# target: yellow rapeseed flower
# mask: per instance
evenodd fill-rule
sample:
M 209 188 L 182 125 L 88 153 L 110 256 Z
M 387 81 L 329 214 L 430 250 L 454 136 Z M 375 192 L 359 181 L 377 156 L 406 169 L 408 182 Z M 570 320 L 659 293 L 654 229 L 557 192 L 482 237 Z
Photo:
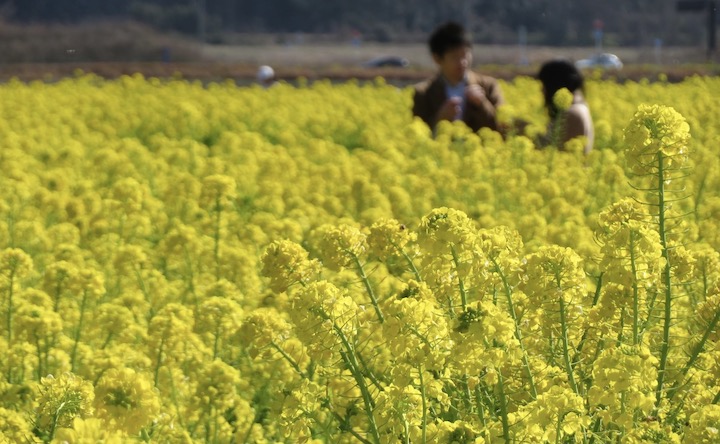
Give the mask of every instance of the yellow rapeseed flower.
M 129 435 L 135 435 L 144 427 L 150 425 L 160 411 L 160 402 L 158 394 L 154 387 L 150 375 L 143 373 L 139 373 L 129 367 L 119 369 L 110 369 L 103 374 L 95 388 L 95 407 L 98 417 L 103 418 L 108 424 L 112 424 Z
M 688 145 L 690 137 L 689 125 L 684 117 L 671 107 L 659 105 L 651 105 L 641 104 L 624 131 L 624 135 L 627 146 L 627 157 L 633 170 L 638 173 L 643 174 L 654 170 L 656 166 L 656 157 L 660 153 L 667 157 L 669 162 L 667 166 L 680 167 L 686 162 L 689 151 Z
M 286 240 L 280 240 L 272 243 L 268 246 L 262 258 L 263 267 L 262 274 L 270 279 L 270 288 L 277 292 L 281 292 L 285 291 L 292 285 L 297 283 L 304 285 L 320 271 L 320 263 L 316 260 L 312 260 L 308 258 L 308 252 L 301 246 L 294 242 Z
M 70 373 L 63 373 L 56 378 L 52 375 L 41 378 L 39 386 L 38 411 L 37 427 L 42 434 L 52 439 L 55 432 L 58 428 L 71 428 L 75 418 L 85 419 L 92 416 L 93 412 L 94 391 L 92 383 Z
M 561 111 L 565 111 L 569 109 L 573 102 L 573 95 L 571 91 L 567 88 L 562 88 L 555 92 L 552 99 L 555 106 Z
M 73 419 L 72 427 L 63 428 L 59 429 L 53 442 L 55 444 L 94 444 L 98 443 L 109 444 L 122 444 L 129 441 L 130 437 L 120 431 L 109 428 L 107 423 L 98 418 L 78 418 Z

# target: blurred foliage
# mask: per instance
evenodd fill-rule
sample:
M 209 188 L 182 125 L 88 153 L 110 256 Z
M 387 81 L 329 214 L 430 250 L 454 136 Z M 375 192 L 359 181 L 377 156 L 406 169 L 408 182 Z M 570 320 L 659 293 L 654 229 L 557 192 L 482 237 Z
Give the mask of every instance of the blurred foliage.
M 703 45 L 705 40 L 705 20 L 700 13 L 676 13 L 676 0 L 609 0 L 602 2 L 587 0 L 451 0 L 440 2 L 425 0 L 368 0 L 361 2 L 346 0 L 325 1 L 315 0 L 268 0 L 260 2 L 244 0 L 108 0 L 101 2 L 86 0 L 5 0 L 0 3 L 0 13 L 9 19 L 25 22 L 82 22 L 102 17 L 134 18 L 162 29 L 170 29 L 194 35 L 202 34 L 210 41 L 221 41 L 218 35 L 229 32 L 256 32 L 361 33 L 364 39 L 378 41 L 395 41 L 408 38 L 421 39 L 439 22 L 451 19 L 463 22 L 472 30 L 475 40 L 482 43 L 516 43 L 521 27 L 526 29 L 529 43 L 559 45 L 593 45 L 595 20 L 601 20 L 605 41 L 623 45 L 653 45 L 657 38 L 670 45 Z

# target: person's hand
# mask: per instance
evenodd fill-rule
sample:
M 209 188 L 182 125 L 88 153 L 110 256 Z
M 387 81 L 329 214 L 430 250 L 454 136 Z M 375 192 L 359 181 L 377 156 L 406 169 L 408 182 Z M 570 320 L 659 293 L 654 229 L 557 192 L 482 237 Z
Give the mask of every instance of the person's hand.
M 459 117 L 461 113 L 462 98 L 455 96 L 447 99 L 438 111 L 437 118 L 438 121 L 443 120 L 448 120 L 452 121 Z
M 484 102 L 487 100 L 484 89 L 479 85 L 473 84 L 466 87 L 465 94 L 467 101 L 475 106 L 483 106 Z

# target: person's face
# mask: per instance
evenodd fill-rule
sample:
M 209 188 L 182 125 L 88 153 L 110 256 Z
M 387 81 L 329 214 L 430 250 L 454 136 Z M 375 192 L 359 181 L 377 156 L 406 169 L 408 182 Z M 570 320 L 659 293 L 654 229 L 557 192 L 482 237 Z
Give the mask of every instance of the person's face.
M 452 83 L 456 83 L 462 80 L 467 70 L 471 66 L 472 60 L 472 54 L 470 48 L 465 46 L 461 46 L 447 51 L 441 56 L 433 53 L 433 58 L 435 62 L 439 67 L 443 75 Z

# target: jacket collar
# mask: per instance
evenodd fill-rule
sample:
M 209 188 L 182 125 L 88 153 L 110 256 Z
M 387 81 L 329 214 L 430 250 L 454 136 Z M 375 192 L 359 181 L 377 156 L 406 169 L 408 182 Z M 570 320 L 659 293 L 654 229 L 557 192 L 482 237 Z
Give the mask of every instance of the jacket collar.
M 444 102 L 446 99 L 446 82 L 441 73 L 438 73 L 433 80 L 428 89 L 427 94 L 434 102 Z M 480 83 L 479 76 L 472 71 L 468 70 L 465 77 L 465 81 L 468 86 Z

